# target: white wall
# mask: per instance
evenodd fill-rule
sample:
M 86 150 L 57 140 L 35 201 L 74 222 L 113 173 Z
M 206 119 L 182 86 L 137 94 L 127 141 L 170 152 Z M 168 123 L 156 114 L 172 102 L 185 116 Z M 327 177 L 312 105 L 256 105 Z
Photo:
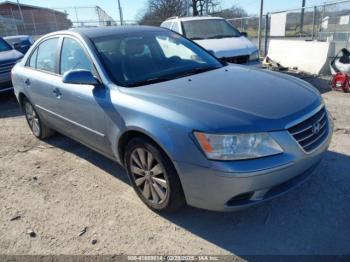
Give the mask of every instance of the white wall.
M 297 40 L 274 40 L 272 39 L 269 44 L 268 57 L 285 67 L 292 68 L 296 68 L 301 71 L 306 73 L 313 74 L 330 74 L 329 63 L 331 58 L 335 56 L 335 46 L 334 42 L 301 41 Z

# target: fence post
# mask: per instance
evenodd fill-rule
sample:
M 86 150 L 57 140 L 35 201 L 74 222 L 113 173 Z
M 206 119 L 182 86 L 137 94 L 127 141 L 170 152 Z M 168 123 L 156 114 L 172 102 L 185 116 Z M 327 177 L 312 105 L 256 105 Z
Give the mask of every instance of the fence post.
M 258 36 L 258 43 L 259 55 L 261 51 L 261 41 L 262 25 L 263 9 L 263 0 L 260 0 L 260 8 L 259 21 Z
M 302 0 L 302 6 L 301 13 L 300 28 L 300 36 L 303 32 L 304 22 L 305 8 L 305 4 L 306 0 Z
M 37 31 L 34 17 L 34 12 L 33 14 L 34 9 L 31 13 L 32 17 L 32 19 L 34 30 L 35 35 L 37 35 Z
M 76 17 L 76 21 L 79 27 L 79 21 L 78 16 L 77 9 L 78 8 L 74 7 Z
M 59 27 L 57 22 L 56 11 L 53 11 L 54 20 L 55 24 L 56 30 L 60 30 L 62 28 Z
M 312 34 L 312 40 L 316 39 L 315 38 L 315 33 L 316 19 L 316 15 L 317 9 L 315 5 L 314 7 L 313 15 L 313 19 Z
M 268 31 L 269 19 L 269 14 L 268 12 L 265 16 L 265 28 L 264 43 L 264 56 L 267 56 L 268 48 L 268 33 L 269 29 Z
M 18 32 L 18 30 L 17 23 L 14 16 L 13 11 L 14 10 L 10 9 L 11 12 L 12 22 L 13 23 L 16 30 L 16 35 L 20 34 Z

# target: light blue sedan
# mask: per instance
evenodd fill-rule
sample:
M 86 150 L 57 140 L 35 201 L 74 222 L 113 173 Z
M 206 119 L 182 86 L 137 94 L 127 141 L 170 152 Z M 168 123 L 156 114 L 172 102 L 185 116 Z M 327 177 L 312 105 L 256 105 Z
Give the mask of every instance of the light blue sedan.
M 57 131 L 76 140 L 123 165 L 126 169 L 132 185 L 140 198 L 150 209 L 158 211 L 173 211 L 187 204 L 196 207 L 213 210 L 226 211 L 235 210 L 268 200 L 287 191 L 307 178 L 319 163 L 330 142 L 333 126 L 332 121 L 317 90 L 304 81 L 285 75 L 222 62 L 193 42 L 170 30 L 152 27 L 127 26 L 68 30 L 49 34 L 36 41 L 24 58 L 12 71 L 12 78 L 17 98 L 24 111 L 28 123 L 34 135 L 42 140 Z

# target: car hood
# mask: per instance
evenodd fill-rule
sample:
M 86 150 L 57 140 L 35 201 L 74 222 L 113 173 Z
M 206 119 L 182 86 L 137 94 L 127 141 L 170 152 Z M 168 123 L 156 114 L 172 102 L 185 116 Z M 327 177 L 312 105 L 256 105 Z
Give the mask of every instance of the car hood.
M 236 37 L 216 39 L 211 39 L 195 40 L 195 42 L 204 48 L 208 50 L 212 50 L 218 58 L 227 57 L 247 55 L 254 53 L 257 49 L 252 43 L 252 42 L 242 35 L 241 37 Z
M 15 62 L 24 56 L 23 55 L 23 54 L 14 49 L 11 50 L 2 52 L 0 52 L 0 65 L 6 64 L 8 63 Z
M 272 72 L 255 69 L 243 66 L 232 65 L 211 71 L 175 80 L 134 88 L 122 88 L 123 92 L 139 97 L 149 102 L 148 106 L 143 107 L 144 111 L 172 121 L 181 121 L 192 128 L 206 131 L 231 132 L 258 132 L 284 130 L 288 124 L 307 114 L 322 104 L 322 99 L 317 90 L 307 83 L 297 78 Z

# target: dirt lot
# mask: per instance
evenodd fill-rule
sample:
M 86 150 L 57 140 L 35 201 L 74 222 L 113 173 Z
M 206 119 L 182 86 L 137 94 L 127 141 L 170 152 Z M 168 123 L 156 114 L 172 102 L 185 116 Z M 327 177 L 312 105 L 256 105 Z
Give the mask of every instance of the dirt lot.
M 144 206 L 133 191 L 122 168 L 113 162 L 83 146 L 65 137 L 58 135 L 43 142 L 36 139 L 31 134 L 13 96 L 0 96 L 0 254 L 194 254 L 234 254 L 244 259 L 246 255 L 265 254 L 350 254 L 350 94 L 329 91 L 326 80 L 309 78 L 323 94 L 328 107 L 335 119 L 335 132 L 331 146 L 324 159 L 312 178 L 298 188 L 283 196 L 258 207 L 234 213 L 218 213 L 200 210 L 189 207 L 174 215 L 161 216 L 152 212 Z M 33 230 L 37 236 L 31 237 L 27 230 Z M 86 233 L 79 237 L 79 232 L 87 227 Z M 10 221 L 17 216 L 21 218 Z M 98 241 L 92 245 L 92 240 Z

